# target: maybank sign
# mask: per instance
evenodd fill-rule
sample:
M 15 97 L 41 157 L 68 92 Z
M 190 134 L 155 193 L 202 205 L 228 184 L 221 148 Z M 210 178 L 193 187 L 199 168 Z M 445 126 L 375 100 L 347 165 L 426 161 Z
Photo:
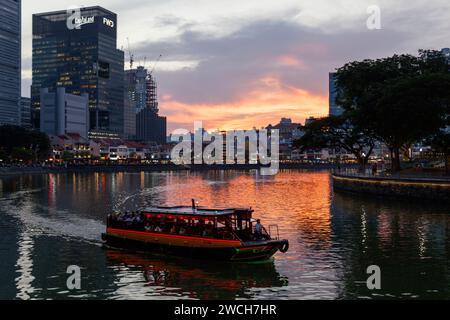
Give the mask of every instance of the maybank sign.
M 81 9 L 78 7 L 72 7 L 67 10 L 67 20 L 66 24 L 68 29 L 71 30 L 79 30 L 85 25 L 90 24 L 94 24 L 95 22 L 95 16 L 81 16 Z M 115 22 L 112 20 L 105 17 L 102 18 L 103 25 L 113 28 L 115 27 Z

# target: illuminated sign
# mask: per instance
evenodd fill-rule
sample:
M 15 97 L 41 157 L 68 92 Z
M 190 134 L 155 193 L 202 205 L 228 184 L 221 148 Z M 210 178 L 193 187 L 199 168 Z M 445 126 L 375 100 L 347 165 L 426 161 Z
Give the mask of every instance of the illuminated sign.
M 115 24 L 114 21 L 111 20 L 107 18 L 103 18 L 103 24 L 112 28 L 114 28 Z
M 81 12 L 80 8 L 76 7 L 72 7 L 67 10 L 67 15 L 68 15 L 66 24 L 68 29 L 71 30 L 80 30 L 83 25 L 96 23 L 95 22 L 95 17 L 93 16 L 81 16 Z
M 83 17 L 77 18 L 75 19 L 75 23 L 76 27 L 80 27 L 87 24 L 91 24 L 95 23 L 95 17 L 93 16 L 91 17 Z

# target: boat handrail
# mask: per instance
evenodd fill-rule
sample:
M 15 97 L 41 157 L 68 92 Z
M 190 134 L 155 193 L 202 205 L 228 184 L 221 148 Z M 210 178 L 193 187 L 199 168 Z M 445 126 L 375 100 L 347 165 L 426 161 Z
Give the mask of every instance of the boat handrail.
M 268 226 L 269 230 L 269 232 L 268 233 L 270 237 L 274 240 L 280 240 L 279 228 L 278 225 L 274 224 Z M 272 229 L 276 229 L 274 230 L 276 233 L 276 237 L 274 237 L 272 233 Z

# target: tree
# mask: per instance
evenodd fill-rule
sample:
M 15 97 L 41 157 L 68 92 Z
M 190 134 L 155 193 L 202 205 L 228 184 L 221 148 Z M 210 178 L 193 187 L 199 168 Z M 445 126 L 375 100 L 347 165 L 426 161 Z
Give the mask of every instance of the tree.
M 14 148 L 11 154 L 11 158 L 14 160 L 19 161 L 28 162 L 33 160 L 33 154 L 32 150 L 24 148 L 25 147 L 18 147 Z
M 305 127 L 305 135 L 294 143 L 303 151 L 310 149 L 317 149 L 328 148 L 345 150 L 346 152 L 355 156 L 360 166 L 360 170 L 364 171 L 375 145 L 375 141 L 370 133 L 364 128 L 352 125 L 346 113 L 341 116 L 332 116 L 316 120 Z
M 445 167 L 445 175 L 450 175 L 450 132 L 447 130 L 440 130 L 439 132 L 428 139 L 427 141 L 433 149 L 434 151 L 443 155 Z
M 450 104 L 450 77 L 447 60 L 440 52 L 420 50 L 418 57 L 410 55 L 395 55 L 389 58 L 350 63 L 339 69 L 337 73 L 337 85 L 339 89 L 337 103 L 346 110 L 352 124 L 358 127 L 366 128 L 373 138 L 385 143 L 393 155 L 392 166 L 392 172 L 401 170 L 401 148 L 423 139 L 436 132 L 445 125 L 445 116 Z
M 51 151 L 51 143 L 49 137 L 44 133 L 43 133 L 36 131 L 30 131 L 29 134 L 31 143 L 31 147 L 34 153 L 35 160 L 43 160 L 47 159 Z
M 46 159 L 51 151 L 51 144 L 47 135 L 41 132 L 28 130 L 21 127 L 9 125 L 0 126 L 0 148 L 8 158 L 12 155 L 13 151 L 16 150 L 16 155 L 19 149 L 23 148 L 31 151 L 32 155 L 32 160 L 37 161 Z

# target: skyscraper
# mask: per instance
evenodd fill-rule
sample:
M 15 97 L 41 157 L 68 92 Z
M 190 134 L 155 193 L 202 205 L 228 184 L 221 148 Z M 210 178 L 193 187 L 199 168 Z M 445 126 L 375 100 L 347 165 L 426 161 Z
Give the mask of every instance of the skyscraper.
M 21 76 L 21 0 L 0 0 L 0 125 L 5 124 L 20 125 L 20 120 Z
M 82 8 L 78 10 L 61 11 L 37 14 L 33 15 L 33 73 L 32 94 L 33 124 L 37 129 L 40 125 L 40 90 L 47 87 L 50 92 L 56 92 L 56 87 L 64 87 L 68 94 L 80 95 L 87 92 L 89 99 L 89 133 L 91 137 L 111 137 L 122 136 L 124 132 L 124 52 L 117 49 L 117 14 L 97 6 Z
M 338 116 L 342 114 L 343 110 L 341 106 L 340 106 L 336 103 L 336 99 L 338 94 L 338 89 L 336 85 L 336 73 L 329 73 L 329 115 L 332 116 Z
M 20 102 L 20 126 L 25 128 L 30 129 L 32 128 L 31 123 L 31 99 L 26 97 L 21 97 Z
M 139 112 L 136 116 L 136 121 L 137 139 L 148 142 L 150 141 L 155 142 L 162 145 L 167 143 L 167 117 L 162 117 L 155 113 L 149 108 L 145 108 Z
M 131 105 L 134 110 L 135 123 L 134 128 L 135 137 L 139 140 L 156 142 L 162 144 L 166 144 L 167 118 L 158 116 L 159 110 L 159 106 L 157 96 L 157 84 L 152 74 L 141 66 L 136 69 L 132 69 L 125 71 L 125 86 L 126 90 L 125 99 L 125 105 Z M 131 121 L 127 121 L 127 130 L 132 128 Z M 130 118 L 126 111 L 125 116 L 126 120 Z
M 129 102 L 134 106 L 135 110 L 135 114 L 144 109 L 147 105 L 147 79 L 148 71 L 144 67 L 140 66 L 136 69 L 125 70 L 125 85 L 126 97 Z

